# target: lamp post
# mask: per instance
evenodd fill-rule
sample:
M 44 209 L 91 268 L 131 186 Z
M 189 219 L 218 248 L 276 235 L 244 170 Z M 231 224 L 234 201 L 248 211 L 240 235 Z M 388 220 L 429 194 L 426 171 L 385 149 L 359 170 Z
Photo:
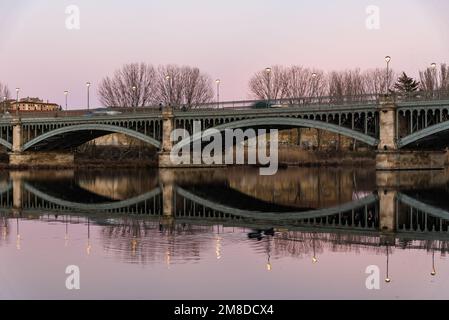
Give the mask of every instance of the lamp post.
M 267 106 L 268 108 L 271 100 L 271 75 L 272 69 L 269 67 L 268 66 L 265 70 L 265 71 L 267 75 L 267 96 L 268 100 L 267 102 Z
M 133 111 L 136 112 L 137 105 L 138 103 L 136 98 L 137 86 L 133 85 L 135 86 L 132 86 L 133 96 L 132 101 L 133 107 Z
M 7 110 L 6 109 L 6 102 L 7 98 L 5 95 L 3 98 L 3 111 L 5 115 L 6 113 Z
M 318 97 L 318 95 L 316 91 L 317 91 L 317 73 L 313 72 L 312 75 L 312 96 L 313 98 L 316 94 L 316 97 Z
M 390 56 L 386 56 L 385 58 L 386 66 L 386 92 L 384 93 L 388 94 L 390 78 L 389 63 L 390 65 L 391 58 Z
M 435 93 L 438 89 L 437 79 L 436 72 L 437 64 L 435 63 L 431 63 L 432 77 L 432 91 L 434 94 L 432 95 L 435 95 Z
M 20 88 L 16 88 L 16 116 L 20 115 L 19 114 L 19 96 Z
M 435 249 L 433 249 L 432 254 L 432 270 L 430 274 L 432 275 L 430 276 L 434 276 L 436 275 L 435 262 Z
M 69 91 L 65 90 L 67 91 L 64 91 L 65 99 L 65 110 L 67 114 L 68 106 L 68 97 Z
M 222 80 L 218 79 L 214 82 L 216 82 L 217 88 L 217 108 L 220 108 L 220 85 L 221 81 Z
M 90 110 L 90 89 L 91 83 L 89 82 L 86 83 L 87 91 L 87 107 L 89 113 Z
M 165 78 L 168 84 L 168 104 L 171 105 L 171 95 L 172 97 L 171 88 L 171 77 L 168 75 L 167 74 Z
M 386 270 L 386 275 L 385 282 L 390 284 L 391 280 L 389 277 L 389 246 L 387 245 L 386 247 L 387 253 Z

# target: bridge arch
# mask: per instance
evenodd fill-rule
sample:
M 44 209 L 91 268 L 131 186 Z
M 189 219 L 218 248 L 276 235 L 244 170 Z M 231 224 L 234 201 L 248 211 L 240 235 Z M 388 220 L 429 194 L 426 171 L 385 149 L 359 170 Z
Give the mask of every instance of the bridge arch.
M 344 127 L 334 124 L 320 121 L 291 117 L 266 117 L 262 118 L 254 118 L 236 121 L 234 122 L 226 122 L 210 128 L 208 129 L 215 129 L 219 131 L 223 131 L 227 129 L 239 129 L 257 127 L 274 127 L 278 126 L 293 127 L 298 127 L 320 129 L 352 138 L 371 146 L 377 146 L 379 142 L 378 139 L 363 133 Z M 190 137 L 179 142 L 176 146 L 181 147 L 191 143 L 191 142 L 199 140 L 203 137 L 202 133 L 197 133 Z
M 445 131 L 449 131 L 449 121 L 446 121 L 426 128 L 409 135 L 398 140 L 398 148 L 402 148 L 420 140 Z
M 161 142 L 151 137 L 136 131 L 122 127 L 112 125 L 102 124 L 88 124 L 76 125 L 68 126 L 56 129 L 43 134 L 31 140 L 22 146 L 22 151 L 26 151 L 39 143 L 56 136 L 68 133 L 80 132 L 85 131 L 100 131 L 110 133 L 121 133 L 126 135 L 137 139 L 147 143 L 161 149 Z
M 4 146 L 6 149 L 11 150 L 12 148 L 12 144 L 9 142 L 3 139 L 0 139 L 0 145 Z

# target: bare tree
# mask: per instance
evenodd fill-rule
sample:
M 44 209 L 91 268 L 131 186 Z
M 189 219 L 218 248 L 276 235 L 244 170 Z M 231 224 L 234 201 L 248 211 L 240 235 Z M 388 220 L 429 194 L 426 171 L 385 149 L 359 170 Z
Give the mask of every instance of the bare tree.
M 285 98 L 289 96 L 288 74 L 288 70 L 281 66 L 275 66 L 268 69 L 266 69 L 259 71 L 253 75 L 249 82 L 249 87 L 251 95 L 256 99 L 267 100 L 272 100 Z
M 445 64 L 441 64 L 440 69 L 434 68 L 430 68 L 430 67 L 423 71 L 419 71 L 420 81 L 420 90 L 428 92 L 434 92 L 432 91 L 438 92 L 442 95 L 447 96 L 449 95 L 449 67 Z
M 212 101 L 214 94 L 212 80 L 208 75 L 201 73 L 198 68 L 190 67 L 186 66 L 182 67 L 175 65 L 168 65 L 166 66 L 159 66 L 157 74 L 157 78 L 158 100 L 165 105 L 180 106 L 184 106 L 190 108 L 194 107 L 200 104 Z
M 358 99 L 355 97 L 362 95 L 366 93 L 365 80 L 363 75 L 359 69 L 341 71 L 340 72 L 334 71 L 330 73 L 328 78 L 329 84 L 329 96 L 331 96 L 335 102 L 337 102 L 349 99 L 353 100 Z
M 4 98 L 9 99 L 10 97 L 10 91 L 8 87 L 0 82 L 0 101 L 3 102 Z
M 285 80 L 287 84 L 287 91 L 286 95 L 288 98 L 317 97 L 326 95 L 327 88 L 327 84 L 326 79 L 324 72 L 317 70 L 313 70 L 299 66 L 292 66 L 286 71 Z
M 100 84 L 98 92 L 101 103 L 107 106 L 132 107 L 142 107 L 155 104 L 157 95 L 156 71 L 153 66 L 143 63 L 125 64 L 121 69 L 117 70 L 112 78 L 108 77 L 104 78 Z
M 387 93 L 388 90 L 395 81 L 396 76 L 394 71 L 390 69 L 388 75 L 385 69 L 378 68 L 376 69 L 368 70 L 363 73 L 364 86 L 364 90 L 366 94 L 374 94 Z

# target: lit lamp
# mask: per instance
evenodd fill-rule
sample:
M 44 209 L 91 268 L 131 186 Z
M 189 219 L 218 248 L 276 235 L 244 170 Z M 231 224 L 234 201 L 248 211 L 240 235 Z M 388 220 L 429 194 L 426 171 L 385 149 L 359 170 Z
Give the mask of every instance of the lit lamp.
M 268 85 L 267 96 L 268 100 L 267 103 L 267 107 L 268 107 L 271 100 L 271 75 L 272 69 L 269 67 L 268 66 L 265 70 L 265 71 L 267 75 L 267 87 Z
M 69 91 L 65 90 L 67 91 L 64 91 L 65 99 L 65 109 L 67 113 L 68 107 L 68 97 Z
M 389 66 L 391 59 L 390 55 L 385 57 L 386 67 L 386 94 L 388 94 L 390 78 Z
M 390 284 L 391 280 L 389 277 L 389 249 L 388 244 L 386 248 L 387 250 L 387 254 L 386 271 L 386 275 L 385 282 Z
M 217 108 L 220 108 L 220 85 L 221 81 L 220 79 L 216 79 L 216 82 L 215 80 L 217 87 Z
M 435 262 L 435 254 L 434 256 L 435 250 L 433 250 L 432 253 L 432 270 L 430 274 L 432 275 L 430 276 L 434 276 L 436 275 Z
M 431 63 L 432 75 L 433 79 L 432 84 L 432 91 L 436 91 L 438 88 L 437 81 L 437 77 L 436 72 L 437 64 L 435 63 Z
M 89 82 L 86 83 L 87 91 L 87 108 L 89 112 L 90 109 L 90 89 L 91 83 Z
M 135 109 L 137 106 L 136 96 L 137 86 L 133 85 L 135 86 L 132 86 L 133 96 L 133 102 L 134 112 L 135 110 Z
M 16 88 L 16 113 L 17 117 L 19 113 L 19 96 L 20 88 Z

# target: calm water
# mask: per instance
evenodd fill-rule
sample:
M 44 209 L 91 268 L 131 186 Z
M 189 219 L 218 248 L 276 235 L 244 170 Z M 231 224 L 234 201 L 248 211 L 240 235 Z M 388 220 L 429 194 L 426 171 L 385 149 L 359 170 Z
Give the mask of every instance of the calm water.
M 100 298 L 151 299 L 285 299 L 346 298 L 369 299 L 449 298 L 449 262 L 447 256 L 449 245 L 449 173 L 444 171 L 430 172 L 377 173 L 369 170 L 345 170 L 292 168 L 281 171 L 274 177 L 260 177 L 257 169 L 231 168 L 210 170 L 144 171 L 140 170 L 118 171 L 5 172 L 0 175 L 1 236 L 0 241 L 0 298 L 63 299 Z M 75 265 L 80 267 L 80 290 L 66 290 L 67 265 Z M 366 268 L 371 265 L 378 266 L 380 273 L 380 290 L 368 290 L 365 284 L 367 277 Z

